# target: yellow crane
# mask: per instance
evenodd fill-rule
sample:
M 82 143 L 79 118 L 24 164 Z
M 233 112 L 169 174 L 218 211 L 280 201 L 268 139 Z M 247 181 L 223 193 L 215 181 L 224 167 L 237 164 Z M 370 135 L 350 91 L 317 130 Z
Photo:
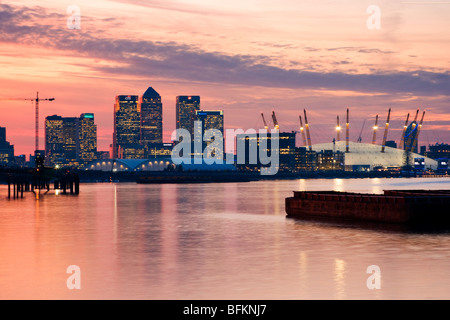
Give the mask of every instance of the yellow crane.
M 35 151 L 39 150 L 39 102 L 42 101 L 53 101 L 56 99 L 54 98 L 39 98 L 39 92 L 36 93 L 36 98 L 6 98 L 0 99 L 1 100 L 21 100 L 34 101 L 35 103 Z

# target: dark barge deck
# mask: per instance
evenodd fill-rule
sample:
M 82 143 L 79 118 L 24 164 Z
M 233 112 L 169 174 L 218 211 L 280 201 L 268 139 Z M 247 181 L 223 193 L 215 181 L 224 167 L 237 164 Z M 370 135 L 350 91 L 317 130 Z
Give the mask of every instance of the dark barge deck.
M 369 194 L 345 192 L 327 191 L 304 191 L 302 192 L 294 191 L 294 196 L 286 198 L 285 202 L 287 215 L 292 217 L 309 218 L 330 218 L 343 220 L 364 221 L 401 224 L 450 226 L 450 190 L 385 190 L 383 194 Z

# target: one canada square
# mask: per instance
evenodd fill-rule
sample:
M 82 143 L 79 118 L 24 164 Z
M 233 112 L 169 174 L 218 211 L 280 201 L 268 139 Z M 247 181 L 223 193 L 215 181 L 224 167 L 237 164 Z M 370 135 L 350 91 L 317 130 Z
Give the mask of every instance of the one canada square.
M 149 145 L 162 144 L 163 140 L 163 132 L 162 107 L 161 96 L 150 86 L 143 95 L 141 99 L 141 122 L 140 126 L 141 144 L 145 145 Z

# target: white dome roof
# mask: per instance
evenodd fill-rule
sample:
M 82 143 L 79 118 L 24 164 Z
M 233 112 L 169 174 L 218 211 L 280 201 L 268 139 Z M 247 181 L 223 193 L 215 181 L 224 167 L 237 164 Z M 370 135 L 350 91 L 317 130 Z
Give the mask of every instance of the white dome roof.
M 370 165 L 371 169 L 378 166 L 387 167 L 399 167 L 404 165 L 404 150 L 389 147 L 385 147 L 384 153 L 381 152 L 382 146 L 374 144 L 372 144 L 349 142 L 349 152 L 345 154 L 345 165 Z M 324 150 L 333 150 L 342 152 L 346 151 L 346 141 L 339 141 L 334 144 L 330 143 L 316 144 L 312 145 L 312 149 L 317 152 Z M 425 168 L 437 169 L 437 161 L 423 156 L 416 153 L 411 153 L 411 162 L 413 162 L 415 158 L 425 158 Z

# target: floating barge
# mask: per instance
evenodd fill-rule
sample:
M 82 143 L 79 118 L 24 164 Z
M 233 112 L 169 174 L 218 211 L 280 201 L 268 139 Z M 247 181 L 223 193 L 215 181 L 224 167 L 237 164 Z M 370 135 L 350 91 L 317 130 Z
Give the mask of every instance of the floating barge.
M 294 196 L 286 198 L 285 203 L 287 216 L 306 218 L 330 218 L 344 220 L 365 221 L 402 224 L 450 226 L 450 190 L 385 190 L 383 194 L 369 194 L 331 191 L 306 191 L 300 192 L 294 191 Z

